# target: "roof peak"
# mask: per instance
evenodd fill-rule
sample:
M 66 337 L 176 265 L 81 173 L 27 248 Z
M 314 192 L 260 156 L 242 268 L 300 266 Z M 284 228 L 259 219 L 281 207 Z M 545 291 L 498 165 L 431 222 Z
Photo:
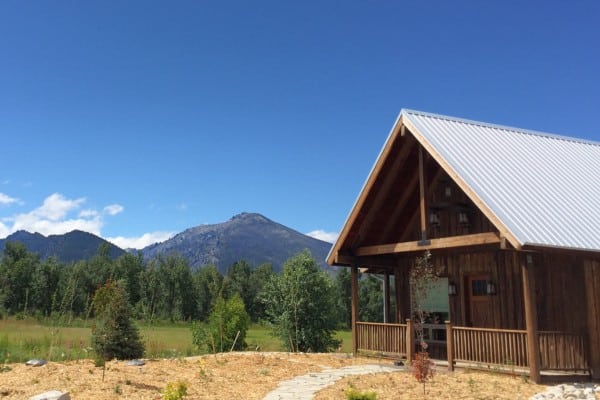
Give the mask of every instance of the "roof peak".
M 409 109 L 402 109 L 400 115 L 410 117 L 411 114 L 426 117 L 472 125 L 483 127 L 508 131 L 521 134 L 538 136 L 546 138 L 596 146 L 600 146 L 600 143 L 592 140 L 557 134 L 534 130 L 499 124 L 492 123 L 445 115 Z

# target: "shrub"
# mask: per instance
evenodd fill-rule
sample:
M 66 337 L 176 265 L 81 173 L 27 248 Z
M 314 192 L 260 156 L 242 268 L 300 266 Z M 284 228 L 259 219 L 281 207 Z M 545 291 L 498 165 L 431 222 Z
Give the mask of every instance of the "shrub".
M 166 400 L 180 400 L 185 398 L 187 394 L 187 384 L 181 380 L 176 382 L 169 382 L 166 387 L 163 393 L 163 398 Z
M 352 387 L 351 387 L 346 390 L 345 394 L 347 400 L 376 400 L 377 397 L 375 392 L 371 391 L 365 392 L 361 392 Z
M 200 349 L 207 351 L 218 352 L 227 351 L 231 349 L 242 350 L 246 347 L 245 339 L 250 321 L 249 316 L 245 309 L 244 302 L 237 293 L 231 298 L 225 301 L 222 296 L 218 297 L 212 310 L 205 326 L 203 326 L 197 322 L 193 324 L 192 329 L 193 343 Z

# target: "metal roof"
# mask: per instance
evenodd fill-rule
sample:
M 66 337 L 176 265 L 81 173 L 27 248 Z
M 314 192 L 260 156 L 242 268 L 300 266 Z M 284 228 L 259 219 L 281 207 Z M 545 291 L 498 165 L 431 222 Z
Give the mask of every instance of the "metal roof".
M 446 169 L 448 173 L 469 189 L 476 203 L 482 203 L 513 236 L 521 246 L 538 246 L 600 251 L 600 143 L 527 130 L 402 109 L 399 119 Z

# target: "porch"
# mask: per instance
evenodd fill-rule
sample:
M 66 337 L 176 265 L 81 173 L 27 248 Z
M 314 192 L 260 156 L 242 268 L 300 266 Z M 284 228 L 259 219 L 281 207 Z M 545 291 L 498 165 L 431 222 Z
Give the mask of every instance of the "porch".
M 446 361 L 449 370 L 453 370 L 457 364 L 474 368 L 492 369 L 512 373 L 518 370 L 531 373 L 530 356 L 526 330 L 475 328 L 471 327 L 455 326 L 447 320 L 444 326 L 445 340 L 426 340 L 431 358 L 440 361 Z M 535 333 L 537 351 L 534 355 L 534 368 L 542 375 L 557 372 L 590 375 L 590 368 L 584 335 L 562 332 L 539 331 Z M 357 322 L 355 331 L 356 339 L 356 352 L 410 360 L 420 346 L 415 340 L 413 323 L 409 318 L 405 324 L 387 323 Z M 430 326 L 424 325 L 426 329 L 439 329 L 440 325 Z

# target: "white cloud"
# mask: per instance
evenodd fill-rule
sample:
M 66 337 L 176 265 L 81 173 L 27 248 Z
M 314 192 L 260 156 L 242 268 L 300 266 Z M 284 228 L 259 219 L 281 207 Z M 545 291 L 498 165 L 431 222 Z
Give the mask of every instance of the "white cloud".
M 15 198 L 13 198 L 5 194 L 0 192 L 0 205 L 10 205 L 10 204 L 19 202 L 19 200 Z
M 71 200 L 58 193 L 54 193 L 45 199 L 42 206 L 27 214 L 39 219 L 46 219 L 50 221 L 58 221 L 64 218 L 69 212 L 79 208 L 86 200 L 82 198 Z
M 118 214 L 124 211 L 124 207 L 118 204 L 113 204 L 105 207 L 104 208 L 104 212 L 109 215 L 113 216 Z
M 45 198 L 41 206 L 31 211 L 2 218 L 3 223 L 0 223 L 0 237 L 5 237 L 10 234 L 19 230 L 25 230 L 31 232 L 37 232 L 44 235 L 63 234 L 75 230 L 81 230 L 100 236 L 104 222 L 103 218 L 107 215 L 115 215 L 123 211 L 123 207 L 119 205 L 115 204 L 107 206 L 103 209 L 104 215 L 94 209 L 80 209 L 87 200 L 83 198 L 69 199 L 59 193 L 54 193 Z
M 146 233 L 139 237 L 121 237 L 105 238 L 109 241 L 121 248 L 125 249 L 130 248 L 137 249 L 141 249 L 151 244 L 162 242 L 170 238 L 175 234 L 174 232 L 156 231 L 157 232 Z
M 87 210 L 83 210 L 77 215 L 81 218 L 91 218 L 96 217 L 100 214 L 95 210 L 91 209 L 85 209 Z
M 321 240 L 331 243 L 334 243 L 337 239 L 339 235 L 339 233 L 335 232 L 327 232 L 323 230 L 314 230 L 310 232 L 305 235 Z
M 0 223 L 0 238 L 3 238 L 9 235 L 10 233 L 10 231 L 8 227 L 1 222 Z

